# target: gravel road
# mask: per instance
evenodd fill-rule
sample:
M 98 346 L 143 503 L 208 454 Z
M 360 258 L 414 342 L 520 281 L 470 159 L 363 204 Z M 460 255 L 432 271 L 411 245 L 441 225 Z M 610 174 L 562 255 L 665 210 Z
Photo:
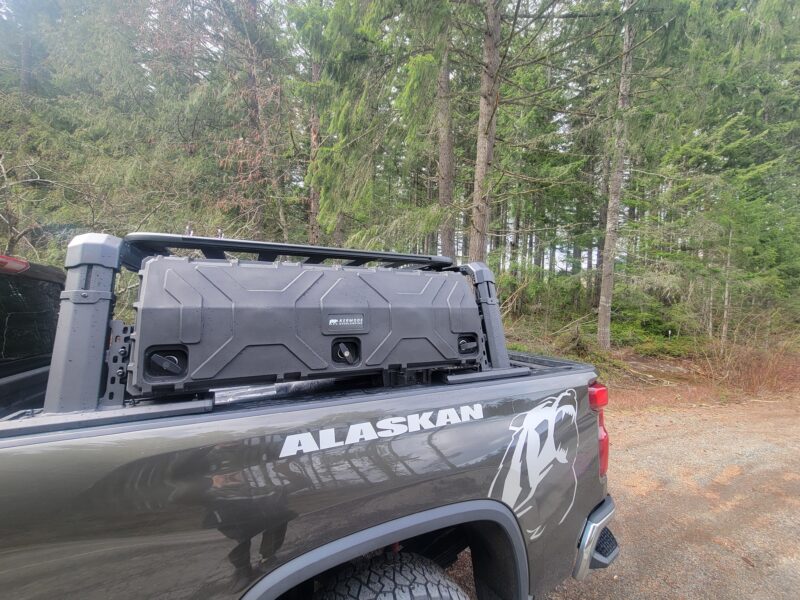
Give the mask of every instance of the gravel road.
M 619 508 L 612 528 L 621 545 L 621 556 L 610 569 L 594 573 L 582 584 L 570 579 L 548 596 L 548 600 L 661 598 L 800 599 L 800 396 L 701 406 L 670 406 L 662 403 L 637 410 L 609 410 L 606 419 L 612 438 L 609 486 Z

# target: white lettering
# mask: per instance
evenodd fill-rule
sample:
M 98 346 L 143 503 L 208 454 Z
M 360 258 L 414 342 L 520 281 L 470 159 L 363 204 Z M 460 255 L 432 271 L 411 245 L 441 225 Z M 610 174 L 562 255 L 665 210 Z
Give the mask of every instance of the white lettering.
M 446 426 L 444 425 L 460 423 L 461 421 L 455 408 L 447 408 L 439 411 L 437 415 L 436 427 Z
M 481 404 L 477 403 L 472 406 L 461 406 L 460 409 L 461 417 L 461 421 L 465 422 L 470 420 L 474 420 L 483 419 L 483 412 Z
M 390 418 L 383 419 L 377 422 L 378 436 L 383 437 L 391 437 L 405 433 L 408 431 L 405 417 L 392 417 Z
M 336 447 L 343 446 L 345 442 L 343 441 L 337 441 L 335 437 L 335 429 L 324 429 L 319 432 L 319 449 L 328 449 Z
M 294 434 L 287 436 L 280 454 L 280 458 L 288 456 L 293 456 L 301 452 L 306 453 L 312 452 L 318 450 L 319 448 L 312 434 L 308 432 L 304 433 Z
M 407 419 L 408 423 L 408 431 L 411 432 L 418 431 L 421 429 L 428 429 L 436 427 L 430 420 L 433 414 L 432 410 L 431 412 L 425 412 L 421 414 L 415 414 L 409 415 Z
M 280 453 L 280 458 L 329 449 L 382 438 L 390 438 L 410 432 L 415 432 L 484 418 L 482 405 L 477 403 L 456 408 L 445 408 L 438 411 L 434 420 L 434 410 L 402 416 L 389 417 L 381 419 L 374 425 L 370 422 L 357 423 L 350 425 L 344 441 L 337 439 L 336 429 L 328 428 L 318 431 L 316 436 L 311 432 L 287 435 Z
M 349 428 L 345 443 L 348 445 L 363 441 L 373 440 L 379 438 L 372 424 L 368 422 L 351 425 Z

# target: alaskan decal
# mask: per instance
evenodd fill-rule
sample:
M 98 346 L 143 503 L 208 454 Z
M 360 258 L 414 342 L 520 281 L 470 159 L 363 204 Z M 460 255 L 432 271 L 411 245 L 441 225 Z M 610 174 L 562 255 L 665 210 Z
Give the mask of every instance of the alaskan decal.
M 574 503 L 577 489 L 577 478 L 575 464 L 579 442 L 579 434 L 577 422 L 577 395 L 575 389 L 568 389 L 558 395 L 546 398 L 529 411 L 518 414 L 512 419 L 509 429 L 513 432 L 509 443 L 489 491 L 489 496 L 500 499 L 513 510 L 530 540 L 538 538 L 544 531 L 546 523 L 558 518 L 559 525 L 567 517 Z M 557 493 L 548 493 L 546 498 L 539 499 L 536 495 L 537 489 L 547 477 L 555 485 L 566 485 L 568 489 L 559 489 Z M 559 499 L 556 507 L 551 504 L 555 498 Z
M 390 438 L 407 433 L 438 428 L 453 424 L 483 419 L 483 407 L 480 403 L 457 407 L 384 418 L 373 422 L 354 423 L 348 427 L 322 429 L 315 432 L 306 432 L 288 435 L 284 441 L 279 457 L 284 458 L 358 443 L 383 438 Z

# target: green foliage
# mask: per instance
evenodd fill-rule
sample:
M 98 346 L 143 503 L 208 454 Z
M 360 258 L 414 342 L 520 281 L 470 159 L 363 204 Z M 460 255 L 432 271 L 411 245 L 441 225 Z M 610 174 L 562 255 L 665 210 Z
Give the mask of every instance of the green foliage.
M 268 0 L 0 0 L 0 238 L 5 249 L 46 262 L 60 263 L 68 237 L 89 229 L 123 234 L 132 230 L 154 230 L 306 242 L 311 189 L 319 191 L 321 243 L 436 253 L 443 222 L 454 223 L 459 259 L 468 251 L 485 20 L 480 3 L 410 0 L 304 0 L 292 3 Z M 496 99 L 497 132 L 488 180 L 491 208 L 487 247 L 505 313 L 531 340 L 512 339 L 512 346 L 595 358 L 594 333 L 618 83 L 621 26 L 629 22 L 638 31 L 631 108 L 625 120 L 628 146 L 612 315 L 613 343 L 647 354 L 690 355 L 709 340 L 756 338 L 764 331 L 797 331 L 800 323 L 800 4 L 775 0 L 696 0 L 636 2 L 628 15 L 620 15 L 618 1 L 574 0 L 543 4 L 525 0 L 515 21 L 511 5 L 503 4 L 500 91 Z M 455 171 L 452 206 L 438 205 L 439 135 L 436 82 L 447 52 Z M 312 147 L 311 129 L 319 118 L 319 147 Z
M 669 339 L 661 338 L 650 338 L 633 345 L 633 350 L 638 354 L 644 356 L 667 356 L 677 358 L 695 358 L 703 355 L 703 340 L 687 336 L 682 336 Z

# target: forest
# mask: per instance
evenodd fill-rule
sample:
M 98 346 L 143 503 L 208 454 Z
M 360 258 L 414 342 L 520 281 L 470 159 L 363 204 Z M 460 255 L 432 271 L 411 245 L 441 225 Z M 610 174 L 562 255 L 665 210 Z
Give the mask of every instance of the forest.
M 495 271 L 512 346 L 595 358 L 626 347 L 639 354 L 703 358 L 723 378 L 730 375 L 745 348 L 766 366 L 782 349 L 797 348 L 800 319 L 800 3 L 779 0 L 0 0 L 0 253 L 60 264 L 67 241 L 76 233 L 150 231 L 441 254 L 465 261 L 486 261 Z M 134 286 L 122 278 L 122 296 Z

